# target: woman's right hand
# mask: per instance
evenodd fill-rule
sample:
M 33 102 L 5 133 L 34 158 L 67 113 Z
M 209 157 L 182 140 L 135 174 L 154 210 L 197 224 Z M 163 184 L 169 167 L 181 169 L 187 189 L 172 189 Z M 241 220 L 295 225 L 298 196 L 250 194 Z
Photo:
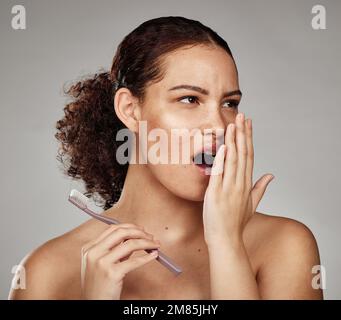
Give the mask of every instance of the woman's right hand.
M 104 299 L 119 300 L 120 298 L 124 278 L 127 273 L 155 259 L 159 255 L 157 250 L 153 253 L 147 253 L 141 256 L 134 257 L 130 257 L 136 250 L 157 249 L 161 246 L 159 240 L 154 240 L 152 235 L 145 232 L 143 228 L 134 224 L 122 223 L 117 225 L 112 225 L 107 229 L 96 239 L 89 242 L 82 247 L 81 280 L 82 299 Z

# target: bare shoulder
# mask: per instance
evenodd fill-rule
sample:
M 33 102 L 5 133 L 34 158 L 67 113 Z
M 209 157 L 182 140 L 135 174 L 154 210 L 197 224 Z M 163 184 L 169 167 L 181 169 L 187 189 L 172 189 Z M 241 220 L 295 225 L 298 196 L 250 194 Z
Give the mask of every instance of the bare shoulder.
M 96 232 L 96 222 L 90 220 L 64 234 L 54 238 L 46 242 L 25 256 L 20 265 L 24 271 L 25 277 L 25 288 L 12 289 L 9 295 L 9 299 L 68 299 L 77 298 L 78 293 L 80 286 L 80 270 L 81 248 L 86 242 L 90 241 L 91 233 Z
M 313 288 L 314 278 L 313 268 L 320 265 L 320 258 L 318 246 L 315 236 L 309 228 L 304 223 L 297 220 L 285 217 L 266 214 L 257 212 L 252 220 L 255 232 L 262 235 L 258 237 L 259 241 L 261 263 L 257 277 L 264 298 L 286 299 L 322 299 L 322 291 L 318 288 Z
M 271 244 L 279 246 L 283 248 L 288 247 L 292 250 L 296 247 L 309 246 L 317 246 L 316 238 L 308 226 L 304 224 L 304 223 L 294 219 L 286 217 L 273 215 L 257 212 L 256 212 L 253 223 L 255 224 L 257 230 L 263 235 L 262 240 L 267 242 L 271 242 Z

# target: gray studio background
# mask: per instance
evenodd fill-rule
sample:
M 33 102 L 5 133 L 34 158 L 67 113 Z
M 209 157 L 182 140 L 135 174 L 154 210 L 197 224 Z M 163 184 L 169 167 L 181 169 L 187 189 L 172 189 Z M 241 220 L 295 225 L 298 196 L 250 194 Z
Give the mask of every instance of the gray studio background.
M 56 158 L 57 144 L 54 137 L 56 121 L 62 117 L 65 98 L 62 94 L 62 85 L 86 74 L 109 68 L 116 48 L 125 35 L 145 20 L 166 15 L 180 15 L 201 21 L 217 31 L 230 45 L 239 69 L 241 89 L 244 95 L 239 109 L 253 119 L 255 152 L 255 180 L 268 171 L 275 174 L 275 179 L 269 186 L 258 208 L 260 212 L 293 218 L 306 224 L 312 231 L 318 241 L 322 263 L 326 269 L 326 289 L 323 294 L 327 300 L 341 298 L 340 215 L 340 165 L 341 161 L 340 142 L 341 132 L 340 83 L 340 57 L 341 1 L 293 1 L 267 0 L 231 1 L 74 1 L 59 0 L 7 1 L 0 2 L 1 49 L 0 106 L 1 178 L 0 274 L 0 299 L 7 299 L 12 277 L 11 270 L 27 253 L 46 241 L 68 231 L 89 218 L 67 201 L 68 192 L 73 188 L 82 189 L 82 184 L 62 175 Z M 311 8 L 318 3 L 324 5 L 327 12 L 327 30 L 313 30 L 311 26 Z M 26 9 L 27 30 L 12 30 L 11 25 L 11 7 L 16 4 L 23 4 Z

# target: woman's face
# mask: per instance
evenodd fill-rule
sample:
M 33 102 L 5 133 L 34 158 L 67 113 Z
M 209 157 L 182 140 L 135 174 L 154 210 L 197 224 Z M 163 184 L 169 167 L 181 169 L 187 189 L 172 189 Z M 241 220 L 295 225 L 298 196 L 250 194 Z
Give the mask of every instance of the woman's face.
M 146 121 L 148 135 L 152 132 L 156 133 L 156 140 L 151 141 L 150 136 L 146 143 L 148 152 L 148 159 L 152 154 L 165 158 L 167 163 L 154 164 L 148 161 L 147 166 L 157 180 L 170 191 L 180 197 L 195 201 L 203 201 L 210 176 L 201 168 L 193 163 L 193 155 L 203 151 L 204 146 L 209 147 L 214 153 L 214 143 L 218 146 L 225 141 L 216 139 L 214 134 L 219 138 L 223 139 L 226 128 L 229 123 L 234 122 L 238 111 L 237 107 L 241 97 L 236 67 L 231 57 L 222 49 L 200 45 L 184 49 L 180 49 L 170 54 L 165 57 L 165 77 L 160 81 L 147 87 L 144 105 L 141 109 L 141 120 Z M 198 88 L 176 88 L 182 85 L 194 86 Z M 181 158 L 187 153 L 190 158 Z M 139 135 L 139 140 L 147 139 Z M 162 140 L 159 134 L 162 130 Z M 159 152 L 153 152 L 159 147 Z M 192 135 L 196 131 L 196 136 Z

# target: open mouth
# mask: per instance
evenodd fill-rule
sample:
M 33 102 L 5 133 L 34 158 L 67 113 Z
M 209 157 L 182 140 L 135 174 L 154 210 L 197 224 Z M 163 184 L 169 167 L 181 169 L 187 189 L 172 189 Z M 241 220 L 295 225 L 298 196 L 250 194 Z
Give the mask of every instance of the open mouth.
M 211 168 L 213 165 L 215 154 L 213 153 L 204 152 L 200 152 L 193 157 L 193 163 L 196 165 L 204 168 L 209 167 Z

